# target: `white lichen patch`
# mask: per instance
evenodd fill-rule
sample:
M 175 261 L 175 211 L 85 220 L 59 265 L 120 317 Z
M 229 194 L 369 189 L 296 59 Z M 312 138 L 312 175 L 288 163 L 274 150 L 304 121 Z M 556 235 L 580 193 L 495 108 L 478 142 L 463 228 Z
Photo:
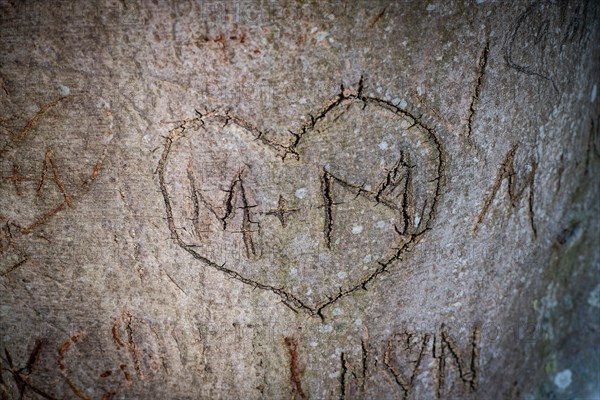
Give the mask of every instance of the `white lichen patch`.
M 63 85 L 59 85 L 58 90 L 60 95 L 62 96 L 66 96 L 70 95 L 71 90 L 70 89 L 68 86 Z
M 598 284 L 590 293 L 588 297 L 588 304 L 596 308 L 600 308 L 600 284 Z
M 329 33 L 325 31 L 317 33 L 315 38 L 317 42 L 321 42 L 322 41 L 329 36 Z
M 354 224 L 352 227 L 352 233 L 355 234 L 359 234 L 363 232 L 364 228 L 362 225 L 358 224 Z
M 306 188 L 302 187 L 304 188 L 300 188 L 295 191 L 295 196 L 300 199 L 304 199 L 306 196 L 308 192 L 307 188 Z
M 417 226 L 418 226 L 421 219 L 419 215 L 415 215 L 414 220 L 414 225 Z
M 558 387 L 563 390 L 567 388 L 572 382 L 572 373 L 570 369 L 566 369 L 556 374 L 554 378 L 554 384 Z

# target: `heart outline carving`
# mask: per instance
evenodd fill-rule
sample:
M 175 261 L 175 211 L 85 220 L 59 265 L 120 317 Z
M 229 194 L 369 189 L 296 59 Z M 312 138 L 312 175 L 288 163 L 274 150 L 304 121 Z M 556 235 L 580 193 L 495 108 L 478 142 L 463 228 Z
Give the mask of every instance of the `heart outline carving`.
M 290 131 L 293 136 L 293 142 L 287 146 L 268 139 L 264 133 L 252 124 L 228 112 L 213 111 L 206 113 L 197 112 L 197 117 L 184 121 L 170 132 L 169 136 L 165 138 L 164 148 L 156 170 L 165 207 L 167 224 L 174 242 L 196 259 L 234 279 L 257 288 L 270 291 L 279 296 L 284 304 L 296 312 L 300 310 L 314 316 L 323 317 L 322 311 L 337 300 L 360 289 L 366 289 L 366 285 L 384 272 L 404 254 L 412 249 L 432 226 L 444 183 L 445 153 L 437 132 L 424 121 L 423 114 L 416 115 L 385 100 L 362 94 L 362 80 L 357 91 L 344 89 L 314 116 L 310 116 L 310 121 L 301 126 L 297 134 Z M 412 125 L 407 130 L 418 126 L 425 134 L 437 153 L 435 156 L 437 163 L 435 182 L 435 191 L 427 217 L 421 220 L 416 230 L 407 235 L 407 239 L 396 248 L 392 256 L 384 263 L 378 262 L 379 266 L 360 281 L 345 289 L 339 288 L 339 291 L 313 306 L 309 305 L 298 296 L 292 293 L 284 287 L 277 287 L 251 278 L 223 264 L 219 264 L 197 251 L 195 245 L 185 242 L 177 230 L 174 218 L 171 197 L 167 188 L 166 167 L 175 142 L 185 136 L 185 130 L 198 130 L 211 120 L 223 121 L 223 128 L 228 124 L 235 124 L 252 135 L 253 139 L 274 151 L 283 161 L 290 156 L 299 159 L 298 147 L 303 141 L 305 135 L 315 129 L 316 125 L 337 108 L 347 101 L 363 102 L 364 107 L 371 105 L 381 107 L 411 121 Z M 337 179 L 335 176 L 331 175 L 332 179 Z

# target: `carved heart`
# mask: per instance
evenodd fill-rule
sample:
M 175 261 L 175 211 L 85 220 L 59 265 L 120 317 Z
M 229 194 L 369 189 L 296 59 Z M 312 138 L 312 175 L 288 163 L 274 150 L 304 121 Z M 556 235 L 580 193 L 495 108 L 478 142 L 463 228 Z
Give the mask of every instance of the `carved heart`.
M 443 171 L 443 150 L 435 131 L 418 117 L 386 101 L 353 92 L 344 91 L 297 131 L 290 131 L 289 143 L 278 143 L 249 123 L 229 113 L 212 112 L 184 122 L 170 133 L 157 169 L 167 215 L 168 226 L 176 243 L 203 263 L 247 284 L 277 293 L 289 307 L 320 315 L 324 307 L 361 288 L 387 269 L 416 243 L 431 226 L 441 190 Z

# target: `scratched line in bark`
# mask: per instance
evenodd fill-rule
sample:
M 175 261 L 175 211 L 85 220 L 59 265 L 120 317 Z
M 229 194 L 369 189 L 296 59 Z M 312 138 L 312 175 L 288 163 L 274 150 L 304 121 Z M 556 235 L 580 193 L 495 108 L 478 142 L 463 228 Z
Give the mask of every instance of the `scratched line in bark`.
M 77 343 L 81 338 L 81 334 L 75 334 L 62 344 L 58 351 L 57 363 L 59 367 L 61 373 L 64 377 L 67 384 L 75 396 L 83 400 L 92 400 L 89 396 L 85 394 L 85 391 L 77 386 L 71 377 L 69 371 L 65 362 L 65 357 L 69 349 Z
M 198 112 L 195 118 L 183 121 L 173 129 L 165 140 L 163 151 L 156 170 L 165 208 L 167 225 L 176 244 L 203 263 L 243 283 L 275 293 L 290 308 L 323 318 L 322 311 L 337 300 L 367 286 L 417 244 L 426 232 L 432 228 L 444 183 L 446 155 L 437 132 L 425 122 L 423 114 L 415 114 L 400 108 L 390 102 L 363 94 L 362 78 L 356 91 L 342 87 L 340 92 L 296 131 L 290 130 L 292 141 L 288 145 L 272 141 L 253 124 L 233 115 L 229 112 L 221 113 L 216 111 L 204 113 Z M 285 287 L 277 286 L 250 276 L 225 263 L 219 263 L 204 254 L 199 246 L 184 239 L 176 222 L 173 195 L 167 175 L 168 165 L 175 151 L 173 146 L 191 131 L 196 131 L 211 123 L 220 121 L 223 128 L 233 123 L 249 134 L 254 143 L 262 145 L 283 161 L 290 157 L 299 162 L 302 156 L 300 146 L 332 113 L 340 112 L 332 123 L 349 110 L 353 103 L 361 103 L 363 110 L 368 106 L 389 112 L 407 122 L 407 127 L 403 130 L 409 134 L 422 135 L 435 163 L 430 169 L 433 175 L 428 181 L 431 185 L 431 192 L 420 207 L 420 218 L 416 219 L 414 171 L 410 152 L 401 151 L 396 162 L 386 173 L 382 180 L 374 185 L 374 189 L 348 181 L 325 167 L 321 168 L 321 190 L 324 241 L 328 251 L 334 251 L 333 240 L 336 230 L 335 224 L 337 209 L 341 203 L 336 200 L 338 187 L 355 196 L 397 212 L 400 223 L 394 227 L 398 240 L 383 259 L 377 262 L 376 268 L 347 287 L 340 287 L 332 291 L 317 303 L 311 304 Z M 232 222 L 241 215 L 240 230 L 247 260 L 261 258 L 261 245 L 257 240 L 262 234 L 261 222 L 255 219 L 258 213 L 248 191 L 247 175 L 253 166 L 248 166 L 237 172 L 223 190 L 226 194 L 221 204 L 209 200 L 198 185 L 192 167 L 188 168 L 187 179 L 191 188 L 192 215 L 190 220 L 197 222 L 199 207 L 205 207 L 224 230 L 230 230 Z M 288 208 L 284 195 L 279 197 L 277 209 L 262 213 L 278 219 L 282 227 L 287 228 L 289 224 L 289 217 L 299 209 Z
M 161 365 L 164 372 L 168 373 L 170 369 L 166 356 L 167 351 L 164 344 L 164 340 L 161 334 L 154 324 L 142 318 L 137 317 L 127 310 L 124 310 L 120 318 L 114 320 L 111 330 L 112 338 L 118 351 L 125 350 L 128 355 L 129 360 L 133 366 L 134 376 L 129 372 L 126 362 L 121 364 L 120 368 L 126 381 L 130 382 L 135 376 L 140 380 L 144 380 L 152 378 L 157 374 Z
M 563 73 L 559 73 L 557 66 L 563 66 L 565 61 L 562 55 L 571 46 L 573 57 L 568 61 L 574 69 L 580 59 L 581 55 L 590 42 L 591 35 L 587 20 L 591 14 L 587 11 L 590 1 L 582 1 L 573 3 L 547 2 L 536 0 L 526 7 L 522 13 L 518 15 L 505 39 L 504 48 L 504 58 L 507 66 L 521 73 L 550 83 L 556 94 L 560 93 Z M 561 45 L 552 46 L 553 42 Z M 555 48 L 561 50 L 556 53 Z
M 436 398 L 445 399 L 451 393 L 455 396 L 459 394 L 466 395 L 477 391 L 480 374 L 481 331 L 477 324 L 463 334 L 452 334 L 448 326 L 443 323 L 437 331 L 403 329 L 395 332 L 373 345 L 369 345 L 368 332 L 365 326 L 365 337 L 360 342 L 360 347 L 355 344 L 353 349 L 346 349 L 338 355 L 339 365 L 338 398 L 363 398 L 372 384 L 381 385 L 381 379 L 385 379 L 393 391 L 397 391 L 398 395 L 393 397 L 403 399 Z M 376 355 L 371 361 L 372 373 L 367 372 L 369 349 L 373 349 Z M 369 376 L 377 380 L 368 380 Z
M 467 140 L 472 143 L 473 126 L 478 103 L 480 99 L 484 80 L 485 72 L 488 61 L 490 46 L 489 38 L 482 50 L 478 63 L 476 84 L 475 84 L 468 113 L 467 126 Z
M 290 361 L 290 378 L 292 382 L 293 386 L 293 399 L 306 399 L 307 397 L 302 387 L 301 383 L 301 379 L 303 371 L 299 364 L 298 340 L 293 337 L 285 337 L 284 342 L 288 350 Z
M 531 170 L 525 179 L 521 187 L 517 188 L 516 173 L 514 163 L 515 156 L 519 146 L 515 143 L 507 153 L 502 163 L 497 172 L 497 174 L 487 197 L 483 200 L 480 212 L 476 220 L 473 231 L 476 235 L 489 210 L 504 180 L 508 180 L 508 195 L 511 207 L 515 209 L 523 196 L 526 189 L 529 189 L 529 194 L 527 208 L 530 226 L 533 238 L 536 239 L 537 235 L 537 231 L 534 219 L 535 215 L 534 210 L 535 176 L 537 168 L 537 163 L 532 161 L 531 166 Z
M 406 332 L 402 334 L 396 334 L 393 338 L 388 341 L 387 348 L 384 354 L 384 364 L 392 374 L 395 382 L 403 391 L 403 399 L 408 399 L 411 395 L 419 369 L 421 365 L 424 355 L 427 350 L 430 339 L 430 334 L 423 334 L 422 339 L 416 336 L 416 334 L 410 332 Z M 390 358 L 393 351 L 393 345 L 394 341 L 401 341 L 403 346 L 402 350 L 414 353 L 413 349 L 416 350 L 416 359 L 409 363 L 414 365 L 410 376 L 407 376 L 397 369 L 392 363 Z
M 439 370 L 437 394 L 438 398 L 443 398 L 443 393 L 446 377 L 445 372 L 448 367 L 446 363 L 448 358 L 454 361 L 459 377 L 471 392 L 477 390 L 478 380 L 480 372 L 479 360 L 481 335 L 479 327 L 474 327 L 469 345 L 470 355 L 470 361 L 466 362 L 465 358 L 459 348 L 454 339 L 448 332 L 445 326 L 442 325 L 439 337 L 434 337 L 434 347 L 436 344 L 435 339 L 439 340 L 439 347 L 440 353 L 438 357 L 438 366 Z

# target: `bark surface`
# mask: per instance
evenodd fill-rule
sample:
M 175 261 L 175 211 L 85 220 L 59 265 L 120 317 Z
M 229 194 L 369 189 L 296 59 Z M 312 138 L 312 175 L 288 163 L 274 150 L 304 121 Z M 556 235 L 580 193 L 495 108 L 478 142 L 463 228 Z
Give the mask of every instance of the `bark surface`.
M 261 398 L 325 399 L 394 398 L 595 398 L 600 395 L 598 334 L 600 301 L 599 202 L 600 134 L 598 87 L 600 63 L 600 9 L 595 1 L 476 2 L 458 1 L 407 2 L 133 1 L 56 2 L 0 0 L 0 399 Z

